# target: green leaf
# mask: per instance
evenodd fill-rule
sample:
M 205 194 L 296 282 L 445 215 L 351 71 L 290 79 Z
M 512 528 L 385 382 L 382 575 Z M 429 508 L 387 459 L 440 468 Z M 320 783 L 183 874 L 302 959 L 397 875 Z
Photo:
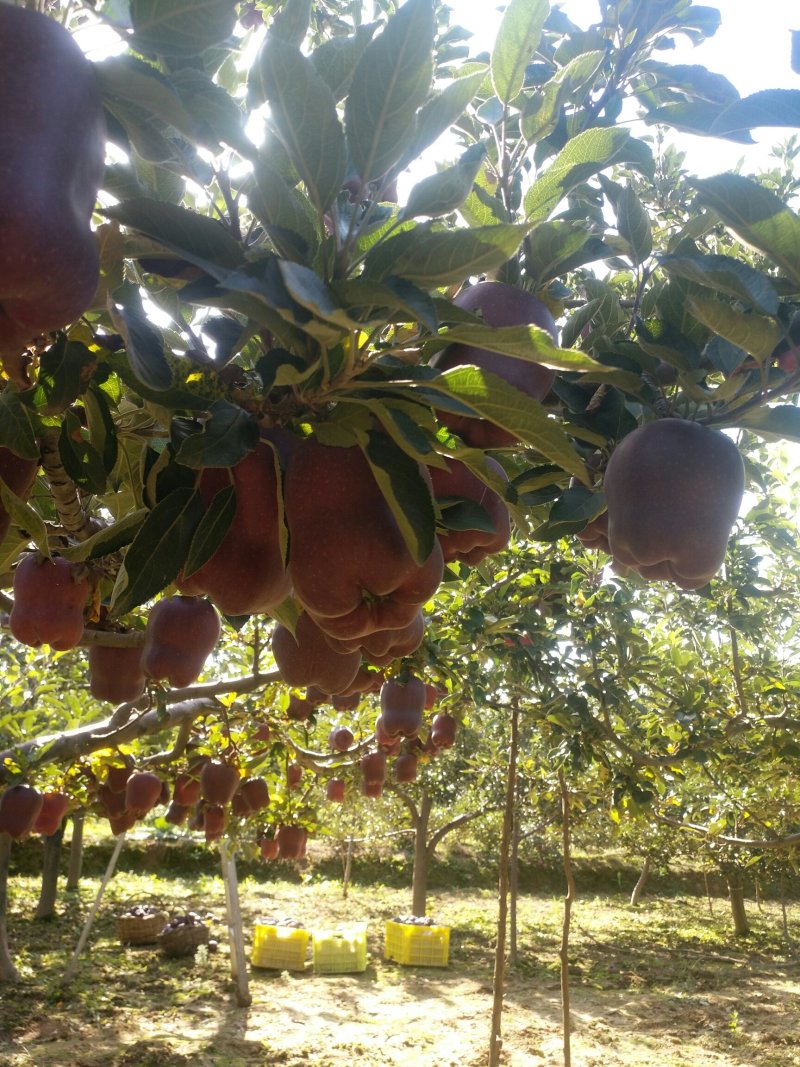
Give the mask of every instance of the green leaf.
M 516 389 L 498 376 L 473 366 L 465 366 L 449 369 L 427 387 L 433 391 L 443 393 L 467 404 L 478 415 L 505 429 L 522 442 L 536 449 L 548 460 L 584 481 L 586 477 L 583 463 L 560 424 L 549 417 L 545 408 L 537 401 Z
M 259 56 L 254 72 L 260 80 L 265 98 L 269 101 L 272 121 L 276 131 L 306 189 L 308 195 L 321 216 L 336 196 L 344 179 L 347 161 L 344 133 L 336 111 L 336 104 L 332 93 L 309 60 L 295 46 L 269 37 Z
M 431 409 L 428 405 L 416 403 L 412 401 L 390 398 L 379 400 L 372 398 L 363 401 L 388 434 L 401 449 L 418 461 L 432 466 L 443 467 L 445 464 L 433 449 L 438 428 Z M 349 402 L 355 402 L 358 398 L 351 395 L 345 399 Z
M 164 392 L 171 387 L 173 379 L 171 369 L 166 359 L 162 336 L 138 308 L 124 306 L 120 304 L 112 304 L 109 309 L 113 324 L 124 340 L 128 361 L 136 379 L 146 387 L 156 392 Z
M 632 154 L 638 162 L 642 150 L 627 130 L 616 128 L 596 128 L 587 130 L 572 138 L 557 156 L 546 172 L 534 182 L 524 197 L 524 206 L 527 217 L 532 222 L 546 219 L 573 188 L 612 164 L 630 160 Z
M 421 564 L 430 556 L 435 540 L 435 513 L 430 490 L 420 471 L 419 464 L 398 447 L 383 433 L 378 430 L 359 435 L 359 444 L 400 529 L 409 551 L 416 563 Z
M 800 89 L 769 89 L 754 93 L 729 105 L 719 114 L 712 124 L 709 132 L 715 136 L 728 136 L 732 133 L 760 127 L 781 127 L 800 128 Z
M 750 314 L 742 312 L 723 302 L 709 298 L 695 296 L 688 299 L 688 308 L 696 318 L 715 333 L 741 348 L 760 361 L 768 359 L 782 338 L 782 331 L 777 321 L 754 313 Z
M 183 440 L 175 456 L 177 462 L 192 469 L 198 470 L 207 467 L 229 468 L 235 465 L 257 446 L 259 439 L 259 428 L 250 415 L 237 405 L 220 398 L 209 407 L 210 417 L 204 424 L 202 432 L 190 435 Z
M 533 144 L 542 140 L 549 136 L 556 127 L 561 111 L 561 86 L 554 81 L 550 81 L 540 90 L 532 95 L 523 106 L 520 121 L 520 128 L 522 135 L 528 144 Z
M 509 104 L 517 97 L 522 88 L 526 67 L 534 57 L 550 7 L 548 0 L 510 0 L 506 8 L 498 30 L 491 58 L 491 76 L 495 94 L 503 104 Z
M 457 78 L 444 89 L 426 101 L 418 113 L 415 136 L 405 158 L 408 162 L 415 159 L 453 125 L 462 115 L 475 96 L 485 79 L 485 67 L 476 72 Z
M 603 503 L 603 496 L 593 492 L 584 486 L 575 485 L 565 490 L 551 508 L 547 521 L 532 532 L 533 539 L 551 542 L 569 534 L 577 532 L 602 511 Z
M 319 244 L 319 235 L 307 201 L 303 195 L 286 181 L 279 171 L 260 155 L 255 165 L 254 172 L 256 187 L 248 196 L 248 205 L 280 249 L 285 249 L 288 241 L 289 249 L 295 253 L 290 258 L 298 258 L 297 240 L 292 240 L 294 236 L 301 238 L 303 255 L 299 258 L 311 259 Z
M 111 57 L 93 65 L 105 102 L 111 105 L 120 100 L 131 102 L 151 115 L 192 139 L 196 133 L 194 120 L 182 101 L 173 84 L 153 66 L 129 55 Z
M 433 73 L 434 18 L 432 0 L 407 0 L 376 39 L 370 42 L 358 61 L 345 107 L 347 141 L 353 163 L 363 183 L 380 177 L 403 158 L 416 133 L 416 112 L 428 95 Z
M 328 86 L 337 102 L 344 98 L 349 89 L 357 63 L 375 31 L 375 24 L 357 27 L 355 35 L 344 37 L 334 37 L 324 42 L 311 54 L 310 59 L 320 76 Z
M 284 41 L 298 48 L 302 45 L 309 28 L 312 6 L 311 0 L 287 0 L 273 16 L 269 29 L 269 33 L 271 37 Z
M 66 411 L 59 436 L 59 456 L 67 474 L 82 492 L 96 495 L 105 492 L 107 477 L 102 458 L 95 448 L 82 437 L 80 420 L 72 411 Z
M 730 415 L 730 425 L 747 429 L 769 440 L 784 439 L 800 442 L 800 409 L 791 404 L 768 406 L 751 409 L 739 415 L 733 410 Z
M 404 219 L 421 216 L 435 217 L 447 214 L 455 210 L 467 197 L 482 166 L 486 151 L 485 146 L 479 142 L 465 151 L 457 164 L 442 170 L 421 180 L 411 189 L 406 206 L 402 209 L 400 217 Z
M 474 500 L 457 497 L 436 498 L 441 512 L 442 525 L 447 529 L 455 531 L 468 530 L 480 530 L 491 534 L 495 532 L 496 527 L 486 510 Z
M 59 547 L 59 554 L 72 562 L 80 562 L 104 557 L 118 552 L 132 542 L 149 513 L 146 509 L 140 509 L 124 516 L 112 524 L 100 530 L 84 542 L 64 547 Z
M 214 554 L 220 546 L 233 521 L 237 509 L 236 490 L 233 484 L 215 494 L 192 539 L 183 569 L 184 577 L 189 577 L 202 567 Z
M 640 264 L 648 258 L 652 250 L 652 235 L 649 217 L 634 190 L 631 186 L 625 186 L 621 191 L 614 206 L 619 234 L 630 244 L 633 263 Z
M 373 249 L 367 257 L 364 270 L 368 276 L 382 280 L 392 274 L 423 286 L 438 287 L 458 282 L 471 275 L 494 270 L 513 256 L 523 240 L 528 228 L 522 225 L 503 224 L 466 230 L 451 231 L 435 230 L 422 226 L 392 238 Z
M 449 343 L 454 342 L 488 350 L 565 371 L 584 373 L 588 380 L 602 380 L 638 393 L 640 381 L 637 375 L 600 364 L 585 353 L 575 349 L 561 349 L 553 341 L 548 331 L 532 325 L 524 325 L 495 328 L 484 325 L 459 324 L 441 331 L 438 338 Z
M 0 500 L 4 509 L 11 518 L 13 524 L 21 529 L 34 543 L 41 553 L 50 557 L 49 537 L 47 527 L 39 514 L 31 505 L 17 497 L 0 477 Z
M 286 261 L 279 261 L 280 272 L 287 290 L 295 301 L 321 319 L 335 324 L 343 330 L 358 329 L 358 323 L 351 319 L 345 310 L 338 305 L 331 292 L 319 276 L 313 271 L 299 264 Z
M 659 264 L 669 272 L 720 292 L 726 293 L 767 315 L 777 315 L 779 306 L 778 294 L 767 276 L 744 262 L 725 255 L 699 255 L 695 256 L 666 255 L 659 257 Z
M 104 214 L 118 221 L 124 226 L 154 239 L 181 257 L 200 267 L 218 279 L 245 262 L 242 247 L 227 231 L 223 225 L 208 217 L 176 205 L 145 198 L 135 198 L 103 210 Z
M 694 179 L 690 182 L 697 189 L 700 201 L 717 212 L 723 222 L 748 244 L 762 252 L 796 282 L 800 282 L 800 217 L 783 203 L 777 196 L 754 181 L 735 174 L 725 174 L 705 179 Z
M 172 74 L 170 79 L 180 95 L 184 108 L 191 116 L 195 129 L 194 139 L 213 151 L 218 150 L 220 144 L 228 144 L 246 158 L 253 159 L 257 153 L 256 148 L 246 135 L 244 126 L 245 118 L 240 106 L 230 94 L 203 72 L 192 68 L 185 68 Z
M 61 334 L 58 339 L 42 356 L 36 385 L 24 394 L 25 402 L 30 404 L 40 412 L 51 415 L 59 414 L 72 404 L 86 388 L 87 370 L 92 369 L 97 359 L 84 344 L 68 340 Z
M 160 501 L 150 513 L 128 549 L 113 592 L 110 607 L 111 615 L 123 615 L 153 597 L 175 580 L 186 558 L 192 538 L 205 512 L 200 494 L 195 490 L 188 488 L 179 488 Z
M 107 396 L 96 383 L 92 381 L 84 395 L 83 400 L 86 412 L 90 441 L 101 457 L 104 469 L 107 474 L 111 473 L 116 463 L 118 452 L 116 428 L 111 413 Z
M 711 129 L 720 112 L 719 104 L 702 101 L 682 101 L 665 104 L 648 112 L 644 121 L 649 125 L 666 125 L 681 131 L 704 136 L 711 135 Z M 754 144 L 753 138 L 747 132 L 730 132 L 724 135 L 729 140 L 745 144 Z
M 130 0 L 130 17 L 134 32 L 131 42 L 136 49 L 146 54 L 160 54 L 174 56 L 194 56 L 225 40 L 233 33 L 236 21 L 236 0 Z
M 408 321 L 418 321 L 434 333 L 438 328 L 438 318 L 434 304 L 428 292 L 402 279 L 389 277 L 385 282 L 376 282 L 362 276 L 348 281 L 333 284 L 331 288 L 341 305 L 347 309 L 349 315 L 357 318 L 360 322 L 386 319 L 386 310 L 396 310 L 406 313 Z
M 19 393 L 8 385 L 0 395 L 0 447 L 7 448 L 22 458 L 32 460 L 39 460 L 40 452 L 27 407 L 22 401 Z

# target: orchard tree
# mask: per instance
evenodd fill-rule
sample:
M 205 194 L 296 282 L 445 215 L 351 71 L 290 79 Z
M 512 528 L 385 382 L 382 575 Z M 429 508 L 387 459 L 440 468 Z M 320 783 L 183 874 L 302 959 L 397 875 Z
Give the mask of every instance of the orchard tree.
M 718 12 L 686 1 L 600 0 L 597 21 L 584 29 L 542 0 L 510 0 L 492 52 L 465 57 L 462 32 L 435 0 L 377 4 L 371 23 L 343 4 L 287 0 L 264 9 L 230 1 L 131 4 L 102 7 L 0 5 L 1 192 L 0 241 L 0 567 L 14 685 L 4 712 L 0 830 L 21 836 L 36 823 L 55 766 L 72 801 L 100 805 L 118 834 L 158 802 L 152 768 L 172 780 L 172 816 L 219 838 L 229 817 L 265 821 L 296 857 L 331 767 L 369 785 L 381 764 L 380 739 L 356 729 L 352 754 L 333 755 L 308 732 L 338 700 L 364 712 L 380 687 L 447 678 L 452 711 L 478 695 L 490 660 L 502 677 L 518 691 L 533 678 L 543 737 L 577 760 L 591 750 L 587 730 L 625 755 L 676 741 L 651 718 L 635 725 L 633 685 L 652 700 L 664 666 L 656 658 L 611 676 L 608 636 L 638 640 L 635 613 L 696 604 L 683 591 L 727 590 L 728 618 L 746 587 L 720 569 L 745 485 L 762 489 L 731 432 L 797 439 L 799 227 L 789 176 L 688 178 L 667 139 L 672 128 L 748 142 L 753 124 L 797 125 L 798 93 L 773 91 L 742 99 L 725 77 L 660 58 L 679 34 L 697 43 L 717 30 Z M 426 615 L 457 602 L 475 652 L 447 667 L 448 631 L 426 633 Z M 458 154 L 398 201 L 397 178 L 448 130 Z M 599 582 L 600 564 L 577 563 L 559 539 L 574 534 L 607 553 L 632 584 Z M 522 606 L 508 625 L 479 601 L 483 577 Z M 85 695 L 78 645 L 88 648 L 88 690 L 107 710 L 47 689 L 52 678 Z M 74 42 L 102 30 L 111 55 L 90 64 Z M 528 636 L 516 623 L 533 611 L 560 619 Z M 599 585 L 573 607 L 562 593 L 592 575 Z M 526 548 L 497 564 L 514 526 Z M 703 684 L 701 669 L 675 679 L 682 695 Z M 639 600 L 627 591 L 647 582 L 660 590 Z M 37 649 L 36 670 L 11 641 Z

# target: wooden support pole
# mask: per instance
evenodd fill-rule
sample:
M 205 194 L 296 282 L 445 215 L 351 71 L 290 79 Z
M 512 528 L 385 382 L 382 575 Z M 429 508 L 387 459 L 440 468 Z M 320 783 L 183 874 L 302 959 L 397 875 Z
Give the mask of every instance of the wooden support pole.
M 93 904 L 88 915 L 75 949 L 62 978 L 61 984 L 66 985 L 73 979 L 77 970 L 78 960 L 85 946 L 108 884 L 112 878 L 118 858 L 125 840 L 125 832 L 116 837 L 116 843 Z
M 235 859 L 235 855 L 227 843 L 221 840 L 219 846 L 224 887 L 225 887 L 227 924 L 229 938 L 231 975 L 236 987 L 237 1004 L 246 1008 L 252 1003 L 244 944 L 243 926 L 238 889 L 238 883 Z

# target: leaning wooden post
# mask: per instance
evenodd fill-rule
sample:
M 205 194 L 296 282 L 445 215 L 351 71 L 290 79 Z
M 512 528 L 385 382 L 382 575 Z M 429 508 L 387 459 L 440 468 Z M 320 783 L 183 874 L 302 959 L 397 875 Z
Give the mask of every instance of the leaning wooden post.
M 244 944 L 243 924 L 241 914 L 235 856 L 226 843 L 220 840 L 219 846 L 224 888 L 225 886 L 227 923 L 229 937 L 231 974 L 235 984 L 238 1005 L 246 1007 L 252 1003 Z
M 88 915 L 75 949 L 62 978 L 62 985 L 68 984 L 73 978 L 77 969 L 77 963 L 86 943 L 107 886 L 113 875 L 119 855 L 125 840 L 125 832 L 116 837 L 116 843 L 93 904 Z

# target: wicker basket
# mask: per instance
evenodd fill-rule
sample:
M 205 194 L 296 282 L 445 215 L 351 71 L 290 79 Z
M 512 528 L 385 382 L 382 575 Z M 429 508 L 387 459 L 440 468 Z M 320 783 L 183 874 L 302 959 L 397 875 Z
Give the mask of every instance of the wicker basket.
M 168 956 L 174 957 L 187 956 L 193 954 L 199 946 L 207 944 L 209 940 L 209 927 L 204 924 L 187 924 L 168 930 L 162 930 L 157 939 L 162 951 Z
M 121 915 L 116 918 L 116 933 L 120 943 L 130 945 L 153 944 L 157 942 L 159 935 L 169 918 L 166 912 L 154 909 L 149 915 Z

